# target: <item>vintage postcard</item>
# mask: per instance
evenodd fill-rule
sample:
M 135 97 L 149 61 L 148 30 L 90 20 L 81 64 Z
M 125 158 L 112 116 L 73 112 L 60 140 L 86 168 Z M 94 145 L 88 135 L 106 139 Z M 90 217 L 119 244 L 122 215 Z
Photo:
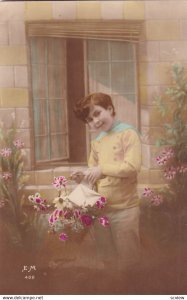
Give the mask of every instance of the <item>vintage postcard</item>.
M 42 299 L 43 295 L 166 295 L 180 300 L 187 292 L 187 239 L 186 235 L 187 215 L 187 68 L 187 1 L 168 0 L 156 1 L 0 1 L 0 295 L 38 295 L 36 299 Z

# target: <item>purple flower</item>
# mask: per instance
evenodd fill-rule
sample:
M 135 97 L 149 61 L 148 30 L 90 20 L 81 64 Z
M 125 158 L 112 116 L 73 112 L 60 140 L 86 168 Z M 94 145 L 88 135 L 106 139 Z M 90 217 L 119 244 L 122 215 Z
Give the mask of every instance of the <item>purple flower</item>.
M 161 166 L 166 164 L 167 160 L 165 156 L 161 156 L 161 155 L 157 157 L 156 156 L 156 161 L 158 165 L 162 165 Z
M 66 233 L 62 233 L 59 235 L 59 239 L 62 241 L 66 241 L 68 239 L 68 235 Z
M 172 158 L 174 155 L 175 154 L 173 149 L 170 147 L 168 148 L 167 148 L 162 152 L 162 156 L 163 155 L 168 159 Z
M 39 204 L 38 208 L 39 206 L 39 210 L 43 211 L 47 209 L 47 207 L 43 204 Z
M 2 176 L 4 180 L 8 180 L 12 178 L 12 174 L 9 172 L 4 172 L 2 175 Z
M 101 209 L 105 207 L 107 201 L 105 197 L 100 197 L 98 201 L 96 201 L 95 206 L 96 204 L 97 208 Z
M 69 210 L 64 210 L 63 213 L 65 219 L 70 219 L 72 216 L 72 212 Z
M 31 195 L 28 197 L 29 201 L 31 201 L 33 205 L 34 203 L 34 208 L 38 210 L 36 211 L 43 211 L 47 209 L 47 207 L 48 207 L 50 206 L 46 204 L 46 199 L 42 199 L 39 193 L 34 194 L 36 195 Z
M 9 156 L 13 153 L 12 152 L 11 148 L 5 148 L 0 151 L 1 156 L 6 157 L 11 157 Z
M 58 215 L 60 216 L 58 217 L 62 217 L 63 213 L 63 210 L 60 209 Z
M 81 217 L 81 213 L 79 209 L 75 209 L 74 212 L 74 217 L 79 219 Z
M 153 195 L 153 191 L 149 188 L 145 188 L 143 194 L 141 194 L 145 197 L 149 197 Z
M 182 165 L 178 167 L 177 170 L 179 173 L 185 173 L 187 170 L 187 166 L 186 165 Z
M 53 213 L 54 217 L 57 217 L 59 214 L 59 210 L 57 209 L 55 209 Z
M 53 214 L 52 213 L 49 217 L 48 222 L 49 220 L 49 223 L 53 224 L 54 222 Z
M 103 216 L 99 218 L 99 221 L 102 226 L 106 227 L 110 225 L 109 222 L 109 221 L 108 217 L 104 216 Z
M 88 215 L 83 215 L 80 217 L 83 224 L 84 225 L 89 226 L 93 223 L 93 219 L 92 216 Z
M 166 148 L 157 158 L 156 156 L 156 161 L 158 165 L 165 165 L 167 163 L 168 159 L 172 158 L 174 155 L 174 150 L 171 148 Z
M 24 147 L 24 143 L 19 139 L 18 139 L 13 142 L 13 143 L 16 148 L 20 149 Z
M 5 205 L 5 201 L 4 200 L 0 200 L 0 208 L 4 207 Z
M 37 203 L 41 203 L 42 199 L 40 198 L 35 198 L 35 202 Z
M 163 202 L 163 198 L 162 195 L 161 195 L 157 194 L 159 195 L 155 195 L 151 198 L 151 202 L 154 206 L 158 206 Z
M 176 175 L 177 169 L 174 167 L 172 166 L 164 170 L 164 177 L 169 180 L 170 180 L 174 179 L 175 175 Z
M 54 180 L 52 184 L 53 184 L 53 186 L 59 190 L 60 190 L 65 187 L 67 183 L 67 179 L 63 176 L 58 176 L 60 177 L 54 177 Z

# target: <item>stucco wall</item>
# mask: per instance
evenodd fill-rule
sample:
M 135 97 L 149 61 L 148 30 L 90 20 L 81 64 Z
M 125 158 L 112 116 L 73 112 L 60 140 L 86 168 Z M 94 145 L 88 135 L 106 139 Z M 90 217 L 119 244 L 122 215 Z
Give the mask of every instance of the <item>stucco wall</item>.
M 187 58 L 187 1 L 177 1 L 56 1 L 0 2 L 0 119 L 10 127 L 12 117 L 15 116 L 20 135 L 24 140 L 27 153 L 27 169 L 30 169 L 30 136 L 29 105 L 28 74 L 25 28 L 24 21 L 29 20 L 74 19 L 127 19 L 134 19 L 145 20 L 145 26 L 143 36 L 143 41 L 139 44 L 138 63 L 138 78 L 140 91 L 141 115 L 141 127 L 143 142 L 143 163 L 146 168 L 156 168 L 154 159 L 155 153 L 157 150 L 154 144 L 159 132 L 160 118 L 153 102 L 154 93 L 158 93 L 170 82 L 168 69 L 173 61 L 180 61 L 186 64 Z

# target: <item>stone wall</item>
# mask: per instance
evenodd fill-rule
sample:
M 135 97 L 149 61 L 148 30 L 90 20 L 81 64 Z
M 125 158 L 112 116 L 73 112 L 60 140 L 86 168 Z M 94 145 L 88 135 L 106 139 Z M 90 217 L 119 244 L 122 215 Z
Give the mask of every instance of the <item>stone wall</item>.
M 17 127 L 20 135 L 24 140 L 27 153 L 27 169 L 29 170 L 31 166 L 30 152 L 30 130 L 29 107 L 28 69 L 27 60 L 27 54 L 25 30 L 25 21 L 30 20 L 75 19 L 97 19 L 102 20 L 111 19 L 128 20 L 133 19 L 144 20 L 144 26 L 143 39 L 138 48 L 138 75 L 141 123 L 141 128 L 143 144 L 143 165 L 149 169 L 156 168 L 154 160 L 154 157 L 157 150 L 154 144 L 160 132 L 161 126 L 161 120 L 153 101 L 154 95 L 160 93 L 170 82 L 169 71 L 172 61 L 180 61 L 185 64 L 187 60 L 187 1 L 165 1 L 50 1 L 0 2 L 0 119 L 9 127 L 12 119 L 15 116 Z
M 187 52 L 187 1 L 144 1 L 145 15 L 145 41 L 139 46 L 139 77 L 140 91 L 141 113 L 141 129 L 143 137 L 143 163 L 146 168 L 156 168 L 155 161 L 155 155 L 158 151 L 154 144 L 162 129 L 162 120 L 160 115 L 154 104 L 154 95 L 157 95 L 165 89 L 167 85 L 171 83 L 170 72 L 171 64 L 174 62 L 180 62 L 186 65 L 187 61 L 186 50 Z

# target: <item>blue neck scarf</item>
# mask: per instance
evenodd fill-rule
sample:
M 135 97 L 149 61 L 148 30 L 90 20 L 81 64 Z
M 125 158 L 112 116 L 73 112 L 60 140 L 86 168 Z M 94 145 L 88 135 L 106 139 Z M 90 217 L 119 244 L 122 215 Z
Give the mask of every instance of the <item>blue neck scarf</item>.
M 98 141 L 102 139 L 103 137 L 108 135 L 112 133 L 121 132 L 127 129 L 133 129 L 137 131 L 136 128 L 135 128 L 131 125 L 124 123 L 120 121 L 116 121 L 113 125 L 111 129 L 107 131 L 103 131 L 98 134 L 95 139 L 96 140 Z

